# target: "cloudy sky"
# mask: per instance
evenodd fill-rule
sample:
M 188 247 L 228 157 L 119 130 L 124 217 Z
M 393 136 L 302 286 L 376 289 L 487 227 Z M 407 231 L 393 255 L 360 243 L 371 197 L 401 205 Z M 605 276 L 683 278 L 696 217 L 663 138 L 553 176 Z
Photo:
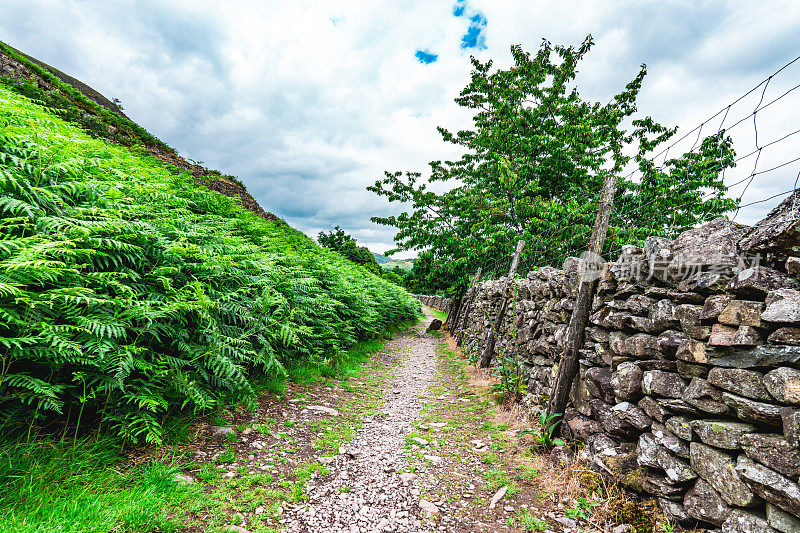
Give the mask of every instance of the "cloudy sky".
M 639 102 L 641 112 L 688 132 L 800 54 L 800 2 L 770 0 L 729 2 L 679 1 L 654 2 L 446 0 L 364 1 L 155 1 L 3 0 L 0 5 L 0 39 L 84 81 L 110 98 L 120 98 L 129 116 L 188 157 L 242 179 L 260 204 L 311 236 L 339 224 L 376 252 L 391 248 L 393 232 L 369 222 L 370 216 L 392 214 L 398 209 L 364 190 L 387 170 L 425 170 L 427 161 L 457 155 L 437 137 L 436 125 L 455 129 L 469 125 L 469 116 L 452 101 L 468 79 L 470 54 L 504 67 L 510 63 L 509 45 L 517 43 L 533 52 L 544 38 L 558 44 L 577 44 L 589 33 L 597 43 L 582 66 L 578 84 L 584 98 L 605 101 L 634 77 L 641 63 L 647 63 L 649 74 Z M 732 129 L 738 154 L 743 156 L 800 128 L 800 88 Z M 757 174 L 744 192 L 744 204 L 777 195 L 775 199 L 745 207 L 736 219 L 750 224 L 763 216 L 795 182 L 800 163 Z M 726 128 L 800 83 L 800 60 L 703 127 L 703 133 L 715 132 L 724 115 Z M 725 177 L 728 183 L 746 180 L 732 192 L 740 195 L 752 171 L 761 172 L 800 156 L 799 133 L 741 160 L 737 169 Z M 696 137 L 692 134 L 672 152 L 690 149 Z

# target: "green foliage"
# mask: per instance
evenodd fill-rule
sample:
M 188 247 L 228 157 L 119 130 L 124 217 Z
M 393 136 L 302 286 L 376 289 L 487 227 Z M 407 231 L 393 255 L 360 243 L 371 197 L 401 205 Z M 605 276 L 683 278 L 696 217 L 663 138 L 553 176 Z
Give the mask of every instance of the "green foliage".
M 182 531 L 186 515 L 199 507 L 205 496 L 202 490 L 190 485 L 180 485 L 174 477 L 178 465 L 162 462 L 153 462 L 133 467 L 120 467 L 116 443 L 103 439 L 97 442 L 92 439 L 66 444 L 47 442 L 17 443 L 4 441 L 0 456 L 0 505 L 0 531 L 35 532 L 56 531 L 66 533 L 77 533 L 107 531 L 145 532 L 156 531 Z
M 599 506 L 600 504 L 596 502 L 588 502 L 584 497 L 579 497 L 576 501 L 574 508 L 570 509 L 565 509 L 565 515 L 576 520 L 581 519 L 587 519 L 592 513 L 592 509 Z
M 613 254 L 625 243 L 638 243 L 650 234 L 671 236 L 702 221 L 710 220 L 736 206 L 732 200 L 721 197 L 726 190 L 720 172 L 734 163 L 731 140 L 721 132 L 704 139 L 696 152 L 669 160 L 659 169 L 648 157 L 676 133 L 647 117 L 636 118 L 636 101 L 647 71 L 644 65 L 629 84 L 606 104 L 582 100 L 576 86 L 577 66 L 594 44 L 590 36 L 579 47 L 554 46 L 545 40 L 533 56 L 514 45 L 511 49 L 514 63 L 510 68 L 493 70 L 491 61 L 484 63 L 472 57 L 472 77 L 455 102 L 473 112 L 473 128 L 455 132 L 439 127 L 444 142 L 458 146 L 464 155 L 456 161 L 430 161 L 427 183 L 419 172 L 388 172 L 368 190 L 412 208 L 395 216 L 373 218 L 374 222 L 397 228 L 396 241 L 399 250 L 424 250 L 412 271 L 411 289 L 430 294 L 449 289 L 450 295 L 463 289 L 479 266 L 489 275 L 504 270 L 519 238 L 528 242 L 522 257 L 523 266 L 561 265 L 566 256 L 585 250 L 598 206 L 599 192 L 608 173 L 620 174 L 630 161 L 635 161 L 643 177 L 635 181 L 620 175 L 606 249 Z M 429 189 L 438 182 L 451 185 L 441 194 Z
M 55 421 L 75 427 L 98 421 L 129 441 L 161 442 L 163 417 L 171 408 L 208 409 L 224 398 L 254 402 L 253 380 L 265 375 L 283 374 L 285 365 L 322 363 L 343 356 L 348 345 L 377 336 L 419 313 L 419 303 L 402 289 L 323 249 L 281 221 L 266 221 L 245 210 L 229 198 L 196 186 L 192 177 L 141 153 L 91 138 L 0 84 L 0 410 L 5 431 L 23 424 L 41 425 Z
M 356 240 L 337 225 L 334 231 L 324 232 L 320 232 L 318 236 L 318 242 L 321 246 L 335 251 L 354 263 L 363 266 L 373 273 L 379 275 L 383 272 L 378 263 L 373 253 L 369 251 L 366 247 L 358 246 Z
M 529 434 L 533 435 L 536 441 L 533 448 L 541 447 L 547 449 L 557 446 L 564 446 L 567 444 L 560 438 L 553 438 L 553 434 L 558 425 L 557 419 L 562 415 L 558 413 L 549 414 L 543 409 L 539 417 L 539 421 L 541 428 L 540 432 L 532 430 L 526 430 L 519 432 L 520 435 Z

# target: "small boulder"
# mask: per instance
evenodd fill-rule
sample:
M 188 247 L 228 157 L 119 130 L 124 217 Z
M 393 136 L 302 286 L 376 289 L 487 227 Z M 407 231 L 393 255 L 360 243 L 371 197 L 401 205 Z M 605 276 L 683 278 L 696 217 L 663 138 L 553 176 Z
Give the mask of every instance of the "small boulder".
M 793 405 L 800 405 L 800 371 L 793 368 L 785 367 L 781 367 L 767 373 L 764 379 L 764 385 L 771 396 L 781 403 Z
M 741 507 L 748 507 L 756 501 L 756 496 L 745 482 L 741 478 L 734 461 L 733 457 L 714 448 L 694 441 L 690 446 L 690 460 L 692 469 L 713 487 L 728 504 Z
M 796 483 L 776 472 L 752 460 L 744 455 L 740 455 L 737 461 L 736 470 L 739 475 L 756 494 L 771 503 L 796 516 L 800 516 L 800 488 Z

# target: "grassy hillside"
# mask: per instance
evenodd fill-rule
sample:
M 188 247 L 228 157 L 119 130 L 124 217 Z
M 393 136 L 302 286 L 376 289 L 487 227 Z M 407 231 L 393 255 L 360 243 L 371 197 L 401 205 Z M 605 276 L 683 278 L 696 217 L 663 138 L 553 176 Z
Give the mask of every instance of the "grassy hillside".
M 390 260 L 385 262 L 380 265 L 383 269 L 388 270 L 394 269 L 396 267 L 400 267 L 402 270 L 409 271 L 412 269 L 415 259 L 407 259 L 405 260 Z
M 0 387 L 0 405 L 5 433 L 14 428 L 80 428 L 90 420 L 131 441 L 160 442 L 165 414 L 177 408 L 207 409 L 225 397 L 254 402 L 253 379 L 299 362 L 325 362 L 331 366 L 355 342 L 375 336 L 419 313 L 419 304 L 402 289 L 327 251 L 281 221 L 262 219 L 238 206 L 232 199 L 199 186 L 190 174 L 158 161 L 142 148 L 120 146 L 90 136 L 0 83 Z

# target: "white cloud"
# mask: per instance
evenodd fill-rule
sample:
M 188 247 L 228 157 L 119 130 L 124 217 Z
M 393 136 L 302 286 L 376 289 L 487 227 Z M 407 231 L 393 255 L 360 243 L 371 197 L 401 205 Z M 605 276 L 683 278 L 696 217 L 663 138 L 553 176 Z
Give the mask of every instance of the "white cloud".
M 435 125 L 456 129 L 468 125 L 470 116 L 452 102 L 469 77 L 470 64 L 460 42 L 469 21 L 452 16 L 453 4 L 417 0 L 401 2 L 199 2 L 195 1 L 110 3 L 99 1 L 56 3 L 44 0 L 6 0 L 0 8 L 0 34 L 4 40 L 92 85 L 107 96 L 120 98 L 130 116 L 174 147 L 216 169 L 239 176 L 264 207 L 311 235 L 338 224 L 380 253 L 392 246 L 392 231 L 370 224 L 369 217 L 398 211 L 364 189 L 388 170 L 425 170 L 427 161 L 455 156 L 457 151 L 441 143 Z M 556 43 L 576 44 L 591 32 L 597 43 L 581 68 L 580 87 L 585 97 L 605 101 L 635 75 L 641 62 L 647 62 L 649 73 L 641 98 L 640 111 L 664 122 L 691 128 L 798 53 L 793 45 L 800 17 L 800 6 L 790 1 L 720 3 L 712 2 L 549 2 L 469 0 L 470 9 L 486 15 L 486 49 L 477 55 L 509 65 L 508 45 L 518 43 L 532 52 L 544 38 Z M 796 129 L 800 112 L 796 97 L 759 116 L 760 141 Z M 745 203 L 791 188 L 797 167 L 759 177 L 745 194 Z M 765 150 L 758 166 L 796 154 L 798 145 L 787 141 L 771 152 Z M 798 83 L 800 63 L 770 86 L 770 94 Z M 743 210 L 741 220 L 753 223 L 780 199 Z M 742 125 L 736 139 L 740 154 L 749 152 L 755 141 Z M 420 48 L 439 55 L 435 63 L 421 64 L 413 54 Z M 740 104 L 744 114 L 756 104 L 750 101 Z

